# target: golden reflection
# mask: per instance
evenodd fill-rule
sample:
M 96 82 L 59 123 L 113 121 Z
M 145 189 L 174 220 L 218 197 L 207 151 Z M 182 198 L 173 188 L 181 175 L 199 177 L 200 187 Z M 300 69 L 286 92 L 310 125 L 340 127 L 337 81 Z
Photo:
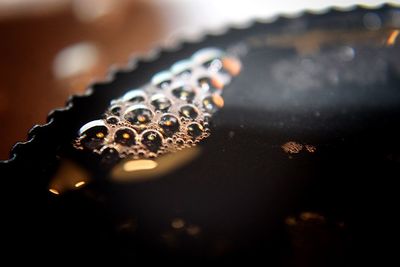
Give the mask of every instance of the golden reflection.
M 104 138 L 104 133 L 100 132 L 98 132 L 97 134 L 96 132 L 96 137 L 101 139 Z
M 285 153 L 292 154 L 297 154 L 303 149 L 303 145 L 294 141 L 289 141 L 282 145 L 281 147 Z
M 171 224 L 172 228 L 177 229 L 182 229 L 185 225 L 185 221 L 183 219 L 179 218 L 176 218 L 172 220 Z
M 218 94 L 213 94 L 212 97 L 213 101 L 218 108 L 222 108 L 224 105 L 224 99 Z
M 186 165 L 193 161 L 201 152 L 201 147 L 193 147 L 181 150 L 174 153 L 169 153 L 155 159 L 126 159 L 117 164 L 111 171 L 111 179 L 118 182 L 141 182 L 162 177 L 162 176 Z
M 60 194 L 59 191 L 53 188 L 50 188 L 49 191 L 50 192 L 56 195 L 59 195 Z
M 241 69 L 241 65 L 240 61 L 234 58 L 230 57 L 227 57 L 222 60 L 223 68 L 227 70 L 231 75 L 236 76 L 240 73 Z
M 77 183 L 76 182 L 75 187 L 78 188 L 84 185 L 86 183 L 83 181 L 81 181 Z
M 386 44 L 389 46 L 393 46 L 395 43 L 398 36 L 400 32 L 399 30 L 393 30 L 390 34 L 388 38 L 387 39 Z
M 293 141 L 289 141 L 285 143 L 281 146 L 281 147 L 284 152 L 288 154 L 297 154 L 304 150 L 307 152 L 311 153 L 315 153 L 317 150 L 316 146 L 308 144 L 303 144 Z
M 223 81 L 215 77 L 211 79 L 211 82 L 214 87 L 218 89 L 223 89 L 224 85 Z
M 312 153 L 316 152 L 316 147 L 312 145 L 307 145 L 309 144 L 305 145 L 305 149 L 310 153 Z
M 53 178 L 50 182 L 49 187 L 49 191 L 54 194 L 58 195 L 70 190 L 83 188 L 81 187 L 86 184 L 90 181 L 90 177 L 88 172 L 83 168 L 72 161 L 66 159 L 62 159 L 58 168 Z
M 152 160 L 130 160 L 126 162 L 125 162 L 123 166 L 123 170 L 127 172 L 132 172 L 142 170 L 150 170 L 156 168 L 158 164 L 156 161 Z

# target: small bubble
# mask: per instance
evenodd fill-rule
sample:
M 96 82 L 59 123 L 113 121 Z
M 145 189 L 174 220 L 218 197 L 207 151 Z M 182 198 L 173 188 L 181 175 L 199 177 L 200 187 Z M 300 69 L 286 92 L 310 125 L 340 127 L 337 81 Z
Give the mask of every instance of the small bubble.
M 124 128 L 116 131 L 115 136 L 114 138 L 116 143 L 127 146 L 131 146 L 135 144 L 135 137 L 136 135 L 134 131 L 130 129 L 126 128 Z
M 151 103 L 157 111 L 158 110 L 163 111 L 163 112 L 167 112 L 171 105 L 171 101 L 166 97 L 163 95 L 157 95 L 153 96 Z
M 127 101 L 133 104 L 137 104 L 145 101 L 146 99 L 146 94 L 141 90 L 134 90 L 130 91 L 123 96 L 123 100 L 126 101 Z
M 191 102 L 195 98 L 196 94 L 193 89 L 188 86 L 181 86 L 174 88 L 171 92 L 175 97 L 185 101 Z
M 173 115 L 169 114 L 167 114 L 162 116 L 159 122 L 159 124 L 163 131 L 167 136 L 172 136 L 175 132 L 179 131 L 180 123 L 179 124 L 179 119 Z
M 142 144 L 148 149 L 153 152 L 157 152 L 161 146 L 162 144 L 163 139 L 161 135 L 158 131 L 152 130 L 148 130 L 144 132 L 143 132 L 141 140 Z
M 103 144 L 104 140 L 108 133 L 108 128 L 102 125 L 95 125 L 91 127 L 90 127 L 82 132 L 81 135 L 85 136 L 82 138 L 81 143 L 85 148 L 90 149 L 96 149 L 100 148 Z
M 110 116 L 106 118 L 106 122 L 113 125 L 117 124 L 119 122 L 119 118 L 115 116 Z
M 215 92 L 218 90 L 223 88 L 223 86 L 222 82 L 221 82 L 214 78 L 215 79 L 211 79 L 210 77 L 202 77 L 198 79 L 198 84 L 201 89 L 205 91 L 214 92 Z
M 222 70 L 223 64 L 221 60 L 219 59 L 214 59 L 209 61 L 208 61 L 203 64 L 203 66 L 209 69 L 214 72 L 217 72 Z
M 102 162 L 108 164 L 113 164 L 119 160 L 119 155 L 118 151 L 114 148 L 109 147 L 105 147 L 107 148 L 103 149 L 101 154 L 102 156 Z
M 181 107 L 179 112 L 181 116 L 182 116 L 189 119 L 196 119 L 199 113 L 196 107 L 192 105 L 185 105 Z
M 194 122 L 187 126 L 187 132 L 191 137 L 196 138 L 200 136 L 204 132 L 204 128 L 201 124 Z
M 183 60 L 176 62 L 173 66 L 172 64 L 171 70 L 174 75 L 179 75 L 177 76 L 183 75 L 187 75 L 191 73 L 191 70 L 192 64 L 191 60 Z
M 133 124 L 137 125 L 149 123 L 152 119 L 153 117 L 153 113 L 146 106 L 142 105 L 136 105 L 138 106 L 134 106 L 126 111 L 124 117 L 126 120 Z
M 206 64 L 213 61 L 213 60 L 218 59 L 223 55 L 223 51 L 219 50 L 221 49 L 213 48 L 206 48 L 202 49 L 193 54 L 192 58 L 194 62 L 195 62 L 198 64 Z
M 208 112 L 213 113 L 224 106 L 224 101 L 222 97 L 218 94 L 213 94 L 213 95 L 205 97 L 202 102 L 203 106 Z
M 171 73 L 168 71 L 164 71 L 159 73 L 158 73 L 153 76 L 151 83 L 155 86 L 160 89 L 164 89 L 168 87 L 171 83 L 172 81 L 172 73 Z
M 111 107 L 110 110 L 111 113 L 116 116 L 119 116 L 121 111 L 121 107 L 119 106 L 113 106 L 115 107 Z

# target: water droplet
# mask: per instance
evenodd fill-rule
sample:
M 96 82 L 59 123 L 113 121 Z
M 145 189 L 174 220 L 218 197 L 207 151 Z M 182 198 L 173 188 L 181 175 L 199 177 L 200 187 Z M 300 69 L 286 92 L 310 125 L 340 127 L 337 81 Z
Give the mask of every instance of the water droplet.
M 198 81 L 199 87 L 203 89 L 205 91 L 215 92 L 223 88 L 223 83 L 217 80 L 218 79 L 213 79 L 209 77 L 202 77 L 198 79 Z
M 128 128 L 123 128 L 116 131 L 114 138 L 115 142 L 119 144 L 127 146 L 131 146 L 135 144 L 135 137 L 136 135 L 134 131 Z
M 160 72 L 154 75 L 151 81 L 151 83 L 155 86 L 160 89 L 164 89 L 168 87 L 171 84 L 172 80 L 172 73 L 168 71 L 162 71 L 164 72 Z
M 224 106 L 224 101 L 222 97 L 218 94 L 213 94 L 213 95 L 205 97 L 202 102 L 204 107 L 208 112 L 213 113 Z
M 116 163 L 119 159 L 119 155 L 118 151 L 114 148 L 110 147 L 106 147 L 105 150 L 104 148 L 101 154 L 102 156 L 102 162 L 108 164 L 112 164 Z
M 224 53 L 220 50 L 215 48 L 204 48 L 206 49 L 202 49 L 195 53 L 194 53 L 192 57 L 193 61 L 199 64 L 201 64 L 207 67 L 209 67 L 212 63 L 215 60 L 219 60 L 223 54 Z
M 81 143 L 85 148 L 90 149 L 96 149 L 100 148 L 103 144 L 104 140 L 108 133 L 108 128 L 103 124 L 105 123 L 101 120 L 97 120 L 88 123 L 81 127 L 80 131 L 80 135 L 84 135 L 83 136 Z
M 123 102 L 124 101 L 127 101 L 133 103 L 140 103 L 145 101 L 146 99 L 146 94 L 141 90 L 131 90 L 122 97 Z
M 180 112 L 180 115 L 186 118 L 193 119 L 193 120 L 196 119 L 199 113 L 196 107 L 192 105 L 183 105 L 180 109 L 179 114 Z
M 152 111 L 145 106 L 143 105 L 136 105 L 127 109 L 127 110 L 124 115 L 124 118 L 131 123 L 137 125 L 149 123 L 152 119 L 153 115 Z
M 110 124 L 113 124 L 114 125 L 118 123 L 119 119 L 118 117 L 114 116 L 110 116 L 106 118 L 106 122 Z
M 168 98 L 161 94 L 156 94 L 158 95 L 154 95 L 152 98 L 151 104 L 155 107 L 156 110 L 159 110 L 165 112 L 169 109 L 171 105 L 171 101 Z
M 204 63 L 203 65 L 207 68 L 215 72 L 217 72 L 223 70 L 223 65 L 221 60 L 219 59 L 215 59 Z
M 159 124 L 165 134 L 165 135 L 170 136 L 174 134 L 175 132 L 179 131 L 180 123 L 178 118 L 173 115 L 169 114 L 167 114 L 162 116 L 159 122 Z
M 162 136 L 158 131 L 152 130 L 148 130 L 144 132 L 143 132 L 141 140 L 142 144 L 149 150 L 153 152 L 157 152 L 158 151 L 162 144 L 162 140 L 163 140 Z
M 110 108 L 110 111 L 113 115 L 118 116 L 119 116 L 121 111 L 121 107 L 119 106 L 114 106 Z
M 194 122 L 187 126 L 187 132 L 191 137 L 196 138 L 200 136 L 203 132 L 204 131 L 204 127 L 201 124 Z
M 190 102 L 195 98 L 196 94 L 193 89 L 187 86 L 181 86 L 174 88 L 172 91 L 172 93 L 175 97 L 180 99 L 186 101 Z
M 174 75 L 179 75 L 177 76 L 184 75 L 189 75 L 191 72 L 192 63 L 191 60 L 183 60 L 176 62 L 171 68 L 171 70 Z

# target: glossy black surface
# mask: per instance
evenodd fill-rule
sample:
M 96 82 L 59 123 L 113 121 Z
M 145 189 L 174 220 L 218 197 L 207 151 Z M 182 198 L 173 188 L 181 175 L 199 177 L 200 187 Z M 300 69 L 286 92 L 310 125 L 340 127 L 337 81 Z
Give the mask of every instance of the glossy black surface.
M 307 15 L 294 19 L 281 19 L 271 24 L 256 24 L 249 29 L 233 30 L 221 36 L 209 36 L 204 42 L 185 44 L 179 51 L 162 53 L 154 62 L 140 62 L 137 70 L 117 73 L 112 83 L 95 85 L 92 96 L 72 99 L 72 109 L 50 114 L 51 125 L 32 130 L 33 141 L 14 148 L 15 158 L 2 166 L 5 227 L 8 249 L 21 257 L 34 254 L 33 260 L 44 262 L 50 259 L 62 262 L 86 261 L 92 263 L 110 262 L 116 265 L 139 262 L 174 261 L 260 262 L 274 266 L 353 266 L 375 260 L 381 263 L 395 255 L 395 247 L 389 242 L 394 233 L 396 184 L 400 169 L 400 119 L 400 50 L 397 38 L 393 38 L 399 25 L 400 10 L 383 6 L 380 10 L 356 10 L 349 12 L 333 12 L 323 15 Z M 101 116 L 111 100 L 149 81 L 154 73 L 167 68 L 201 48 L 218 47 L 237 54 L 242 62 L 242 71 L 222 94 L 226 105 L 213 116 L 211 135 L 196 147 L 156 159 L 157 167 L 147 162 L 143 163 L 148 170 L 137 171 L 133 165 L 129 168 L 114 162 L 112 153 L 105 158 L 72 148 L 72 142 L 82 124 Z M 60 188 L 56 193 L 48 191 L 56 186 Z

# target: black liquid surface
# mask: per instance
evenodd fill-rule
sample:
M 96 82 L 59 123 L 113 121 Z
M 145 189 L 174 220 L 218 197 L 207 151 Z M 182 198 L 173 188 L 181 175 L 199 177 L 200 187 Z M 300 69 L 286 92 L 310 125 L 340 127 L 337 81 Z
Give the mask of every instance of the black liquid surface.
M 358 10 L 344 13 L 334 12 L 321 16 L 309 15 L 294 19 L 282 19 L 272 24 L 258 24 L 246 30 L 234 30 L 222 36 L 210 37 L 201 43 L 184 45 L 181 51 L 165 53 L 152 63 L 142 63 L 136 71 L 118 74 L 111 84 L 95 86 L 93 96 L 75 100 L 71 110 L 54 114 L 52 126 L 34 129 L 34 141 L 15 149 L 16 158 L 4 165 L 8 180 L 3 190 L 7 197 L 6 220 L 10 225 L 9 250 L 20 255 L 31 255 L 43 263 L 48 259 L 71 262 L 83 259 L 91 263 L 109 262 L 116 264 L 142 262 L 196 261 L 245 262 L 260 261 L 266 264 L 281 266 L 347 266 L 376 259 L 382 261 L 393 255 L 389 241 L 394 232 L 396 182 L 400 169 L 399 117 L 400 113 L 400 51 L 398 43 L 390 43 L 389 38 L 395 30 L 395 17 L 399 18 L 399 10 L 386 7 L 376 11 Z M 75 150 L 71 144 L 82 124 L 100 116 L 111 100 L 131 88 L 147 82 L 154 73 L 189 55 L 201 47 L 213 46 L 237 52 L 242 62 L 242 72 L 223 93 L 225 106 L 212 117 L 211 136 L 196 147 L 155 159 L 158 165 L 147 171 L 126 171 L 121 163 L 105 163 L 103 158 L 88 152 Z M 371 14 L 380 20 L 379 28 L 372 28 L 368 21 Z

